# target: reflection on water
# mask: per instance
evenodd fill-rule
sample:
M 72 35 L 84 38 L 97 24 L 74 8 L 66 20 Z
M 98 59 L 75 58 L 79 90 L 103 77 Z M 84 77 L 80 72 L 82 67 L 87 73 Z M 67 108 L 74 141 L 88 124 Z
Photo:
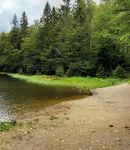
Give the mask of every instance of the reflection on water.
M 79 91 L 79 90 L 72 88 L 54 87 L 48 86 L 42 86 L 25 82 L 17 79 L 12 78 L 6 75 L 0 75 L 0 121 L 10 119 L 8 118 L 16 117 L 21 114 L 26 112 L 37 111 L 48 106 L 55 104 L 59 102 L 72 99 L 76 99 L 82 96 L 81 95 Z

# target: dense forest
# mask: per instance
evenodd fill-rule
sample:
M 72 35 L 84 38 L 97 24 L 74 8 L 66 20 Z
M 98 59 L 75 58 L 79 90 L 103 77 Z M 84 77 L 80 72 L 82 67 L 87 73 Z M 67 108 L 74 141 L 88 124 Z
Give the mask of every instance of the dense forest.
M 16 14 L 15 14 L 12 21 L 12 25 L 11 29 L 9 33 L 4 32 L 0 33 L 0 72 L 10 72 L 24 74 L 42 74 L 64 76 L 88 76 L 107 77 L 116 75 L 120 77 L 124 77 L 126 73 L 129 73 L 130 65 L 130 29 L 129 25 L 130 19 L 130 0 L 103 0 L 98 6 L 94 1 L 90 0 L 76 0 L 74 4 L 70 4 L 70 0 L 63 0 L 64 4 L 59 8 L 53 7 L 53 9 L 47 1 L 40 19 L 34 22 L 34 24 L 29 26 L 28 22 L 28 18 L 25 11 L 20 19 L 18 19 Z

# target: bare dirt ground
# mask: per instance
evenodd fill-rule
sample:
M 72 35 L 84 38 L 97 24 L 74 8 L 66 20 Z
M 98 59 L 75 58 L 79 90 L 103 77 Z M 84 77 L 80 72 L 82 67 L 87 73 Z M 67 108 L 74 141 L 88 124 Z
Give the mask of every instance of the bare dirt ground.
M 110 150 L 130 150 L 130 86 L 127 84 L 123 84 L 117 86 L 99 89 L 96 89 L 93 96 L 83 99 L 69 102 L 65 102 L 45 109 L 39 112 L 34 113 L 26 115 L 18 121 L 20 126 L 7 132 L 0 134 L 0 149 L 3 150 L 103 150 L 101 149 Z

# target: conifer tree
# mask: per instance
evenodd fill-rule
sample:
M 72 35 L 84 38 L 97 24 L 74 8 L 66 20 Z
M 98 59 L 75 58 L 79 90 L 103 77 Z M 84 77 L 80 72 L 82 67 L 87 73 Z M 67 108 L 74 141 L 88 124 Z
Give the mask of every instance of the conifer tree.
M 45 8 L 43 12 L 43 14 L 40 21 L 42 23 L 43 21 L 44 25 L 48 25 L 46 24 L 50 23 L 51 19 L 51 8 L 49 2 L 47 2 L 45 6 Z
M 26 37 L 27 35 L 28 24 L 28 20 L 25 10 L 22 14 L 22 16 L 20 22 L 20 33 L 21 39 Z
M 20 49 L 20 42 L 19 31 L 19 27 L 18 20 L 16 15 L 15 13 L 12 21 L 12 26 L 10 34 L 11 45 L 12 44 L 14 49 Z
M 63 0 L 64 4 L 65 5 L 61 5 L 61 9 L 63 13 L 63 15 L 67 15 L 70 11 L 70 0 Z
M 74 16 L 79 23 L 84 23 L 86 19 L 86 14 L 87 16 L 86 11 L 86 5 L 85 0 L 76 0 L 74 8 Z

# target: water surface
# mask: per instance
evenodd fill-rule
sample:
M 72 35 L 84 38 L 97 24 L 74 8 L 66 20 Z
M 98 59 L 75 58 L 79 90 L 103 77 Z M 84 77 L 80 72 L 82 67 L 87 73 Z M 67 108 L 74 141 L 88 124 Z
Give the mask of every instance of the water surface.
M 65 87 L 43 86 L 35 84 L 24 82 L 26 81 L 20 81 L 22 80 L 12 78 L 6 75 L 0 75 L 0 121 L 7 120 L 11 118 L 16 118 L 24 113 L 35 111 L 37 111 L 51 105 L 53 105 L 59 102 L 69 100 L 81 98 L 84 95 L 80 93 L 78 89 L 74 88 Z

